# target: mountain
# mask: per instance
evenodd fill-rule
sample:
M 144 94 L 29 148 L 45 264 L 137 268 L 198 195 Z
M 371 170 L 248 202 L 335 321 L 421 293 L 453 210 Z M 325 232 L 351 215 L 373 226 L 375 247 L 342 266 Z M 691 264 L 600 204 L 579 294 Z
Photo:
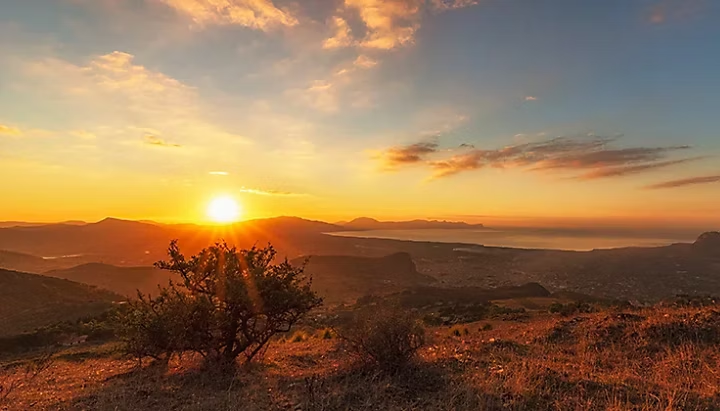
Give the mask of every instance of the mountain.
M 280 217 L 271 219 L 249 220 L 226 226 L 169 225 L 107 218 L 99 222 L 82 225 L 56 224 L 37 226 L 0 228 L 0 250 L 53 258 L 71 255 L 84 258 L 82 262 L 102 262 L 111 264 L 132 266 L 149 265 L 166 256 L 166 249 L 171 240 L 178 239 L 184 252 L 191 254 L 217 241 L 225 240 L 240 247 L 249 247 L 255 244 L 263 245 L 269 242 L 286 255 L 295 256 L 313 252 L 305 246 L 312 243 L 308 238 L 317 238 L 325 232 L 341 231 L 345 228 L 332 224 L 293 217 Z
M 434 282 L 432 277 L 418 273 L 414 262 L 408 253 L 396 253 L 379 258 L 348 256 L 311 256 L 305 269 L 306 273 L 312 276 L 312 287 L 328 302 L 350 301 L 367 294 L 385 294 L 416 286 L 427 284 Z M 292 262 L 297 265 L 302 264 L 306 259 L 300 258 Z
M 693 244 L 694 248 L 702 252 L 715 253 L 713 254 L 720 255 L 720 232 L 706 232 L 699 237 Z
M 337 231 L 341 231 L 343 227 L 325 222 L 305 219 L 297 217 L 282 216 L 265 219 L 258 219 L 245 221 L 235 224 L 241 228 L 256 230 L 262 230 L 287 233 L 320 233 Z
M 109 308 L 114 301 L 121 301 L 121 297 L 108 291 L 100 290 L 90 286 L 66 280 L 8 270 L 0 269 L 0 325 L 0 336 L 6 336 L 28 331 L 60 321 L 74 320 L 83 317 L 99 313 Z
M 33 222 L 11 221 L 0 221 L 0 228 L 17 227 L 30 227 L 50 225 L 55 223 L 39 223 Z M 71 220 L 60 223 L 60 224 L 71 225 L 82 225 L 86 224 L 84 221 Z
M 66 269 L 48 271 L 44 275 L 52 277 L 65 279 L 98 287 L 128 297 L 135 297 L 138 289 L 145 294 L 156 294 L 159 285 L 166 286 L 171 279 L 176 281 L 180 278 L 171 272 L 151 267 L 119 267 L 107 264 L 97 263 L 89 263 Z
M 342 224 L 343 227 L 348 230 L 402 230 L 425 229 L 475 229 L 485 227 L 481 224 L 470 224 L 463 222 L 458 222 L 431 220 L 392 221 L 379 221 L 372 218 L 362 217 Z
M 41 274 L 46 271 L 54 269 L 66 268 L 78 265 L 84 262 L 82 257 L 78 256 L 67 256 L 47 259 L 28 254 L 21 253 L 3 250 L 0 250 L 0 268 L 37 274 Z

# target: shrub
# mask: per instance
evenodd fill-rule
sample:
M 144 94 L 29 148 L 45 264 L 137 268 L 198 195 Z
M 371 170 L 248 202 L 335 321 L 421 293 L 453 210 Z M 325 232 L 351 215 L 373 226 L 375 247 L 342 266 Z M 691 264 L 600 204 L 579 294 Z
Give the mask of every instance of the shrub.
M 688 314 L 684 314 L 667 318 L 653 323 L 646 324 L 641 333 L 642 336 L 650 346 L 662 347 L 667 346 L 675 347 L 683 344 L 712 345 L 720 345 L 720 311 L 714 310 L 706 310 Z
M 321 336 L 322 339 L 331 339 L 335 336 L 334 335 L 331 329 L 330 329 L 327 328 L 323 330 Z
M 309 336 L 305 332 L 301 331 L 296 331 L 290 339 L 290 341 L 295 343 L 299 342 L 303 342 L 307 340 L 308 340 Z
M 311 309 L 320 305 L 322 301 L 310 289 L 310 281 L 303 276 L 303 267 L 294 267 L 286 261 L 274 264 L 276 253 L 272 246 L 240 250 L 223 243 L 206 248 L 188 260 L 179 250 L 174 240 L 168 250 L 170 260 L 156 263 L 157 267 L 178 273 L 182 281 L 161 289 L 157 298 L 146 297 L 140 294 L 138 299 L 129 303 L 129 308 L 121 317 L 121 332 L 126 351 L 139 358 L 150 357 L 167 359 L 176 352 L 193 351 L 210 360 L 218 360 L 228 364 L 233 363 L 241 354 L 249 363 L 277 333 L 286 332 Z
M 569 316 L 580 313 L 591 313 L 595 311 L 593 307 L 589 304 L 581 301 L 566 304 L 556 303 L 551 304 L 548 311 L 551 313 L 558 313 L 563 316 Z
M 414 317 L 408 313 L 394 308 L 361 309 L 350 322 L 338 333 L 348 350 L 364 363 L 375 365 L 386 371 L 398 371 L 409 363 L 424 344 L 424 329 Z
M 460 337 L 464 335 L 469 335 L 470 333 L 469 329 L 467 327 L 463 327 L 459 325 L 457 325 L 450 328 L 450 334 L 451 336 Z

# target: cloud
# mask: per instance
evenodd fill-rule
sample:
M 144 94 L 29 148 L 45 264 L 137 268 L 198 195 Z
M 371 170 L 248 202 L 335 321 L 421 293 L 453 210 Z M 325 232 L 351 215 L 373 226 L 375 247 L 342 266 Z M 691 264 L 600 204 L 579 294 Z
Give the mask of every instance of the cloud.
M 367 69 L 374 67 L 378 64 L 378 61 L 371 58 L 366 55 L 359 55 L 355 61 L 353 63 L 354 66 L 362 68 Z
M 346 47 L 353 45 L 355 41 L 354 40 L 351 29 L 346 20 L 341 17 L 333 16 L 331 25 L 334 32 L 333 36 L 323 41 L 323 48 L 328 49 L 332 49 Z
M 692 158 L 688 158 L 669 161 L 661 161 L 652 163 L 637 165 L 600 168 L 578 176 L 577 178 L 586 180 L 613 177 L 619 177 L 636 174 L 655 169 L 663 168 L 699 160 L 704 157 L 694 157 Z
M 705 184 L 720 183 L 720 175 L 713 176 L 703 176 L 669 181 L 651 185 L 646 187 L 648 189 L 667 189 L 684 187 L 689 186 Z
M 388 149 L 380 156 L 387 170 L 392 170 L 399 167 L 419 163 L 425 160 L 430 155 L 438 151 L 438 144 L 434 142 L 420 142 L 411 145 L 394 147 Z
M 246 139 L 223 130 L 208 119 L 213 116 L 200 97 L 197 89 L 163 73 L 136 63 L 134 55 L 118 51 L 94 57 L 85 64 L 78 65 L 56 58 L 47 58 L 26 63 L 24 73 L 37 88 L 43 90 L 43 98 L 56 100 L 60 96 L 59 103 L 69 110 L 92 113 L 97 122 L 102 122 L 104 127 L 91 130 L 98 138 L 111 135 L 116 140 L 118 131 L 122 131 L 129 141 L 135 141 L 138 130 L 148 135 L 172 135 L 181 140 L 198 139 L 201 135 L 205 146 L 210 138 L 215 142 L 246 143 Z M 77 131 L 74 136 L 81 137 Z M 90 137 L 88 132 L 84 137 Z
M 707 0 L 658 0 L 655 4 L 648 9 L 647 20 L 653 24 L 663 24 L 668 22 L 689 19 L 698 15 L 707 7 Z
M 210 175 L 221 176 L 225 176 L 229 175 L 229 173 L 224 171 L 212 171 L 207 173 Z
M 428 2 L 424 0 L 344 0 L 345 11 L 349 10 L 358 13 L 366 29 L 366 33 L 363 39 L 357 44 L 365 48 L 389 50 L 414 43 L 416 31 L 420 28 L 423 12 L 427 10 L 439 12 L 467 7 L 478 3 L 473 0 L 432 0 Z
M 594 179 L 625 176 L 675 165 L 700 159 L 700 157 L 677 159 L 669 158 L 673 153 L 689 149 L 689 146 L 616 148 L 610 147 L 619 137 L 604 137 L 591 135 L 583 137 L 559 137 L 543 141 L 517 144 L 491 150 L 472 148 L 468 145 L 461 146 L 462 152 L 445 159 L 428 161 L 427 165 L 432 169 L 434 178 L 446 177 L 469 171 L 490 167 L 497 168 L 514 168 L 537 172 L 551 172 L 555 171 L 575 173 L 574 179 Z M 429 146 L 420 143 L 402 148 L 392 148 L 387 150 L 383 158 L 394 167 L 426 161 L 428 155 L 439 151 L 436 143 Z
M 74 136 L 83 140 L 93 140 L 97 138 L 97 135 L 91 132 L 84 130 L 75 130 L 70 132 L 70 134 Z
M 265 190 L 249 188 L 242 187 L 239 191 L 243 193 L 265 196 L 289 196 L 293 197 L 300 196 L 307 196 L 307 194 L 301 193 L 296 193 L 283 191 L 269 190 Z
M 293 26 L 298 24 L 298 19 L 288 12 L 277 8 L 271 0 L 158 0 L 190 18 L 195 23 L 199 26 L 214 25 L 239 25 L 260 30 L 267 31 L 280 26 Z
M 316 80 L 308 87 L 304 89 L 294 89 L 286 91 L 286 95 L 302 104 L 327 113 L 334 113 L 338 111 L 340 106 L 340 100 L 338 83 L 330 80 Z
M 357 11 L 367 30 L 366 36 L 359 44 L 365 48 L 390 49 L 409 44 L 414 43 L 414 35 L 419 26 L 419 21 L 423 4 L 423 0 L 345 0 L 346 7 Z
M 180 144 L 170 143 L 156 136 L 152 135 L 145 135 L 144 140 L 145 144 L 156 146 L 174 148 L 178 148 L 182 147 Z
M 538 99 L 537 97 L 531 96 L 526 96 L 524 100 L 527 101 L 537 101 Z
M 21 132 L 18 128 L 6 125 L 0 124 L 0 134 L 3 134 L 17 136 L 21 134 Z
M 431 4 L 434 9 L 439 10 L 449 10 L 462 8 L 471 6 L 479 4 L 477 0 L 431 0 Z

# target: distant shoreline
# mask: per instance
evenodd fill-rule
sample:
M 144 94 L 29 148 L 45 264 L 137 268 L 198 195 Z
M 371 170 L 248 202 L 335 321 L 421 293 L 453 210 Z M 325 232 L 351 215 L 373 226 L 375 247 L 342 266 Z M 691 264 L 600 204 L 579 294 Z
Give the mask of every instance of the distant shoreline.
M 475 245 L 487 247 L 496 247 L 522 249 L 551 250 L 578 251 L 589 251 L 597 249 L 609 249 L 635 247 L 659 247 L 666 246 L 676 243 L 692 243 L 695 239 L 689 235 L 679 234 L 675 236 L 631 235 L 612 235 L 597 233 L 540 232 L 533 230 L 510 230 L 506 231 L 489 228 L 484 229 L 427 229 L 405 230 L 374 230 L 329 232 L 324 234 L 339 237 L 398 240 L 403 241 L 421 241 L 434 243 Z

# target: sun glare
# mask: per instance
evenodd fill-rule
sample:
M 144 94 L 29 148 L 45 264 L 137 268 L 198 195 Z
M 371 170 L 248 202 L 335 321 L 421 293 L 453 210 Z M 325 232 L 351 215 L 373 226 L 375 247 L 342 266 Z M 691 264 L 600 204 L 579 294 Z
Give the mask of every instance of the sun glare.
M 241 212 L 239 204 L 235 199 L 225 196 L 214 198 L 209 204 L 207 210 L 207 216 L 213 221 L 217 223 L 231 223 L 237 221 L 240 217 Z

